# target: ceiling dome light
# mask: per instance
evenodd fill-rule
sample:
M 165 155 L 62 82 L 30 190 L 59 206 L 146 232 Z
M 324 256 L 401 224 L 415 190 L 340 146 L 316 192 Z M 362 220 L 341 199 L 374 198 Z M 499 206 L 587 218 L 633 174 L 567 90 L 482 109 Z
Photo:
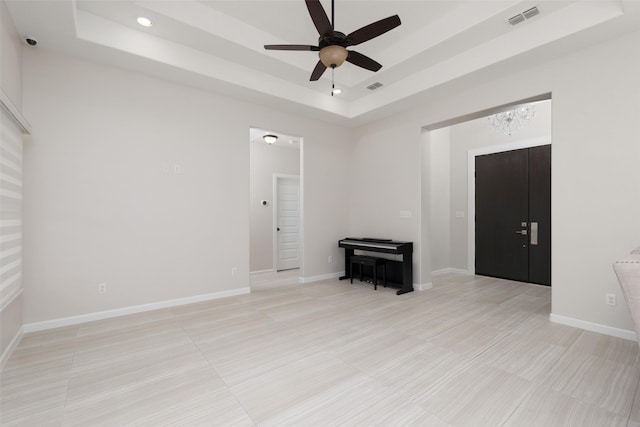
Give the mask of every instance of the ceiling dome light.
M 330 45 L 332 46 L 327 46 L 321 49 L 319 52 L 320 61 L 328 68 L 336 68 L 342 65 L 346 59 L 348 55 L 347 49 L 341 46 L 337 45 Z
M 138 24 L 145 27 L 150 27 L 153 25 L 150 19 L 149 19 L 145 17 L 138 17 L 137 20 Z
M 278 136 L 271 134 L 267 134 L 263 136 L 264 141 L 268 144 L 273 144 L 277 141 L 278 137 Z
M 338 88 L 334 88 L 333 90 L 333 94 L 338 94 L 342 93 L 342 90 Z

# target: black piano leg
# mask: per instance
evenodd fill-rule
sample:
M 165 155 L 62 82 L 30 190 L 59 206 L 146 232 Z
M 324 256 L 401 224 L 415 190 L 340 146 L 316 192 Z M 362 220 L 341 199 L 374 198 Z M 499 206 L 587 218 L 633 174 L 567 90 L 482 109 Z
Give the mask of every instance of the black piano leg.
M 350 259 L 354 252 L 354 250 L 352 249 L 346 249 L 345 247 L 345 275 L 340 277 L 339 280 L 341 280 L 350 279 L 351 275 L 351 264 Z
M 411 254 L 403 254 L 402 269 L 402 273 L 403 287 L 395 293 L 399 295 L 407 293 L 414 291 L 413 286 L 412 262 L 412 258 Z

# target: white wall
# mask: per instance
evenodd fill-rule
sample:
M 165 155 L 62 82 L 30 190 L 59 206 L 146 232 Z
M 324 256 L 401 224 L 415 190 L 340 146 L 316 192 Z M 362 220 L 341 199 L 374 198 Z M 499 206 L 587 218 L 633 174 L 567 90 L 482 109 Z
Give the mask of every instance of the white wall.
M 300 175 L 300 149 L 286 148 L 259 142 L 250 142 L 250 217 L 251 221 L 250 232 L 250 272 L 274 270 L 273 259 L 273 209 L 274 205 L 273 194 L 273 174 Z M 268 206 L 260 204 L 260 200 L 267 200 Z
M 22 47 L 23 43 L 21 38 L 17 31 L 4 0 L 0 0 L 0 50 L 1 54 L 0 69 L 0 78 L 2 89 L 9 97 L 18 110 L 22 111 Z
M 627 254 L 640 240 L 640 88 L 640 57 L 637 50 L 640 40 L 640 32 L 596 47 L 561 62 L 564 66 L 553 95 L 552 200 L 553 248 L 552 273 L 553 293 L 553 314 L 632 330 L 630 317 L 624 302 L 616 308 L 605 307 L 603 298 L 606 293 L 616 293 L 621 296 L 619 285 L 612 272 L 612 262 Z
M 354 174 L 352 182 L 352 225 L 359 234 L 378 234 L 417 241 L 420 237 L 417 225 L 397 219 L 398 210 L 418 206 L 421 197 L 417 187 L 420 165 L 414 159 L 421 143 L 420 128 L 472 113 L 545 93 L 553 93 L 552 123 L 553 153 L 552 214 L 553 228 L 552 283 L 553 313 L 555 319 L 571 319 L 632 331 L 632 323 L 623 300 L 614 309 L 605 305 L 604 293 L 613 292 L 621 296 L 611 263 L 637 245 L 640 240 L 640 122 L 638 106 L 640 102 L 640 55 L 636 54 L 640 39 L 639 31 L 537 66 L 506 74 L 487 72 L 471 78 L 462 79 L 447 88 L 435 91 L 429 102 L 414 110 L 359 128 L 352 158 Z M 374 200 L 384 201 L 376 206 Z M 452 196 L 452 207 L 457 203 Z
M 344 250 L 338 247 L 338 240 L 351 235 L 349 227 L 350 177 L 353 173 L 351 169 L 351 159 L 352 139 L 350 131 L 333 131 L 331 127 L 317 127 L 313 129 L 309 128 L 295 132 L 295 134 L 304 136 L 302 151 L 303 162 L 301 172 L 303 191 L 303 210 L 302 215 L 304 234 L 303 257 L 302 269 L 304 282 L 330 276 L 335 276 L 344 271 Z M 328 263 L 329 255 L 333 261 Z
M 319 275 L 337 272 L 341 266 L 328 264 L 316 254 L 332 252 L 338 239 L 345 234 L 348 217 L 343 205 L 347 198 L 345 189 L 334 182 L 347 182 L 346 161 L 349 145 L 349 132 L 341 128 L 245 103 L 193 88 L 37 49 L 24 52 L 24 105 L 34 130 L 25 147 L 25 323 L 33 323 L 175 299 L 242 289 L 249 286 L 249 146 L 246 135 L 250 126 L 281 129 L 303 136 L 314 163 L 305 167 L 305 244 L 313 249 L 304 252 L 305 275 Z M 180 164 L 181 174 L 163 172 L 164 164 Z M 97 284 L 107 283 L 107 293 L 98 294 Z M 238 276 L 231 276 L 231 268 L 238 267 Z
M 422 153 L 420 144 L 421 132 L 419 126 L 411 127 L 396 124 L 387 120 L 383 126 L 374 125 L 358 129 L 355 134 L 355 147 L 351 155 L 351 162 L 348 166 L 351 170 L 350 234 L 354 237 L 390 238 L 396 240 L 414 242 L 413 263 L 413 284 L 430 284 L 430 277 L 422 277 L 419 261 L 421 257 L 420 239 L 418 236 L 421 231 L 420 222 L 422 208 L 420 194 L 423 185 L 420 166 Z M 400 218 L 400 211 L 410 211 L 411 218 Z
M 430 199 L 431 217 L 431 266 L 433 271 L 443 270 L 451 267 L 451 223 L 455 220 L 451 218 L 450 159 L 450 127 L 435 130 L 430 132 L 430 155 L 428 165 L 423 165 L 431 173 L 430 191 L 422 196 Z

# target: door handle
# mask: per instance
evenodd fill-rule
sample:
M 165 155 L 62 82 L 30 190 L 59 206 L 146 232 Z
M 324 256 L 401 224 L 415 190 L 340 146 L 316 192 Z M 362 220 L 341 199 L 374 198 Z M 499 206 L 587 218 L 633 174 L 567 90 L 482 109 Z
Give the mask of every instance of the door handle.
M 531 234 L 530 241 L 531 245 L 538 245 L 538 223 L 536 222 L 532 222 L 531 225 Z
M 277 227 L 277 231 L 280 231 L 280 229 L 281 228 Z
M 527 230 L 518 230 L 514 232 L 517 234 L 526 235 L 527 235 Z

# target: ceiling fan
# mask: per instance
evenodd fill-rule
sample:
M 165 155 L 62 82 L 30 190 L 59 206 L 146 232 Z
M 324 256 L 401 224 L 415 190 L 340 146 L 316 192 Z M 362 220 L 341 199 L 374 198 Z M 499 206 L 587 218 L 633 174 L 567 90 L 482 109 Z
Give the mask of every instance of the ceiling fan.
M 264 49 L 271 50 L 318 51 L 320 58 L 310 77 L 310 81 L 317 81 L 327 68 L 336 68 L 343 64 L 345 60 L 355 65 L 376 72 L 383 66 L 370 58 L 358 52 L 345 49 L 350 46 L 354 46 L 379 36 L 402 24 L 397 14 L 365 26 L 347 35 L 334 29 L 334 0 L 331 3 L 332 18 L 331 23 L 325 11 L 319 0 L 304 0 L 312 20 L 319 34 L 318 46 L 289 44 L 279 45 L 265 45 Z

